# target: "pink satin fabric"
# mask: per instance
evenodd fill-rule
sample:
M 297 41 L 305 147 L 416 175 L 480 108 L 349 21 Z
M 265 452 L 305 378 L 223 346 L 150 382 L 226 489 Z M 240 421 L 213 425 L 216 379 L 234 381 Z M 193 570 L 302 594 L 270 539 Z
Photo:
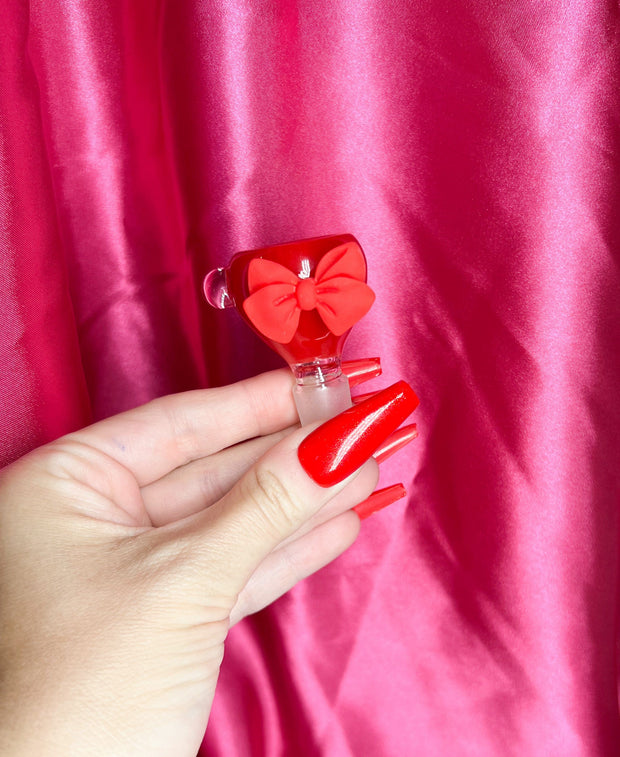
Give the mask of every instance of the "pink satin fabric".
M 616 648 L 617 640 L 620 473 L 620 316 L 618 8 L 600 0 L 561 2 L 391 2 L 220 0 L 17 1 L 5 5 L 0 33 L 0 432 L 3 462 L 81 425 L 171 391 L 230 382 L 280 364 L 233 311 L 212 312 L 200 297 L 201 276 L 239 250 L 323 234 L 351 231 L 362 243 L 377 303 L 348 339 L 346 357 L 382 356 L 385 374 L 364 392 L 405 377 L 422 397 L 417 419 L 421 438 L 383 465 L 382 486 L 402 480 L 410 496 L 365 522 L 359 540 L 345 555 L 263 612 L 233 628 L 203 751 L 212 757 L 279 755 L 344 757 L 431 756 L 603 757 L 620 753 Z

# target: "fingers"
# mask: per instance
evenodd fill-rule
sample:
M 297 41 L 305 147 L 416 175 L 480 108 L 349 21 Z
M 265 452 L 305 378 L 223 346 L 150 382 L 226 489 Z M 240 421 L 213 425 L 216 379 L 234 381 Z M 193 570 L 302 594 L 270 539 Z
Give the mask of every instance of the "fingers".
M 368 492 L 373 492 L 379 480 L 379 468 L 375 460 L 371 457 L 360 469 L 358 473 L 347 485 L 343 490 L 330 499 L 327 503 L 295 532 L 278 546 L 276 551 L 282 549 L 323 524 L 352 509 L 354 510 L 361 502 L 365 502 L 369 497 Z
M 224 496 L 232 487 L 269 449 L 295 430 L 299 426 L 291 426 L 286 429 L 238 444 L 178 468 L 142 489 L 143 503 L 153 526 L 161 526 L 181 519 L 198 512 L 209 506 Z
M 183 466 L 142 489 L 142 499 L 151 524 L 155 526 L 165 525 L 199 512 L 223 497 L 242 476 L 272 447 L 299 427 L 293 426 L 278 432 L 244 442 Z M 337 496 L 302 528 L 309 530 L 348 508 L 340 506 L 340 497 Z M 363 500 L 369 481 L 374 488 L 378 480 L 378 468 L 368 463 L 362 470 L 360 484 L 355 484 L 360 490 L 357 502 Z M 355 487 L 351 495 L 356 496 Z
M 223 498 L 195 517 L 192 523 L 196 539 L 195 549 L 199 551 L 203 540 L 203 559 L 206 567 L 213 562 L 214 544 L 221 564 L 225 565 L 231 582 L 229 591 L 237 595 L 259 564 L 277 547 L 294 534 L 352 481 L 362 466 L 417 406 L 417 398 L 406 382 L 399 382 L 363 403 L 353 407 L 312 430 L 300 429 L 289 435 L 273 448 L 237 482 Z M 362 498 L 370 494 L 375 482 L 374 477 L 369 477 L 367 489 L 361 492 Z
M 296 583 L 314 573 L 335 559 L 353 544 L 360 530 L 360 519 L 351 512 L 346 512 L 331 519 L 272 553 L 261 563 L 239 595 L 231 614 L 231 626 L 244 617 L 259 611 L 291 589 Z
M 235 481 L 248 470 L 255 461 L 286 434 L 291 432 L 295 426 L 264 436 L 265 441 L 261 443 L 260 438 L 193 460 L 187 464 L 177 467 L 160 478 L 147 484 L 142 490 L 145 508 L 153 525 L 160 526 L 188 516 L 210 505 L 225 494 Z M 380 375 L 381 367 L 378 357 L 344 362 L 342 368 L 353 387 Z M 287 397 L 291 393 L 287 384 Z M 248 460 L 244 461 L 244 454 L 248 454 Z
M 291 392 L 293 377 L 289 369 L 281 369 L 259 375 L 232 385 L 218 388 L 192 391 L 160 398 L 144 405 L 100 422 L 66 437 L 90 446 L 113 458 L 132 473 L 140 486 L 145 486 L 162 477 L 171 471 L 192 461 L 205 457 L 244 440 L 276 432 L 299 422 Z M 380 375 L 381 370 L 379 358 L 343 362 L 343 370 L 353 386 Z
M 316 484 L 302 468 L 297 454 L 300 442 L 308 435 L 308 429 L 298 429 L 268 451 L 220 500 L 192 518 L 195 553 L 200 554 L 202 548 L 205 571 L 212 566 L 214 553 L 218 554 L 218 563 L 227 566 L 231 583 L 228 589 L 233 596 L 238 594 L 258 565 L 278 546 L 298 529 L 350 483 L 355 474 L 327 488 Z
M 178 467 L 250 438 L 270 434 L 292 425 L 298 420 L 291 392 L 293 378 L 287 368 L 254 377 L 226 387 L 193 391 L 157 399 L 145 405 L 110 418 L 68 436 L 95 448 L 116 460 L 132 472 L 140 486 L 146 486 Z

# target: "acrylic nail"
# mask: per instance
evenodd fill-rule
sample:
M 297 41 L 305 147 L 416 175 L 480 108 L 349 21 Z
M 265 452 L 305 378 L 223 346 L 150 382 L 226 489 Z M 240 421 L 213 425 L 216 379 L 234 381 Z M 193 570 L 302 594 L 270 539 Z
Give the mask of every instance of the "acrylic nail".
M 314 481 L 324 487 L 333 486 L 348 477 L 373 455 L 376 451 L 412 412 L 420 402 L 412 388 L 404 381 L 399 381 L 359 405 L 355 405 L 327 421 L 310 433 L 299 446 L 298 456 L 303 468 Z
M 382 372 L 380 358 L 370 358 L 346 361 L 342 363 L 342 371 L 347 377 L 351 388 L 371 379 L 380 376 Z
M 398 429 L 385 440 L 376 451 L 373 455 L 377 463 L 381 463 L 400 450 L 418 436 L 416 424 L 411 424 Z
M 377 395 L 381 390 L 376 390 L 374 391 L 358 395 L 351 398 L 354 405 L 360 404 L 360 403 L 365 401 L 370 398 Z
M 407 492 L 403 484 L 399 483 L 374 492 L 368 498 L 352 508 L 361 520 L 363 520 L 382 509 L 392 504 L 405 496 Z

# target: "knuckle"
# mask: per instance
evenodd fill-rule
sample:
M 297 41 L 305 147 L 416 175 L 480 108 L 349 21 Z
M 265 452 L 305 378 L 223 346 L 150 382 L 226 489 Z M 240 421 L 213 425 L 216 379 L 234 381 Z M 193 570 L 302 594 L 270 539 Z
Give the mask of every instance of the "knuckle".
M 255 506 L 257 513 L 261 516 L 269 531 L 277 535 L 290 532 L 297 529 L 303 520 L 303 506 L 283 483 L 277 474 L 268 469 L 257 466 L 251 472 L 248 494 L 251 503 Z
M 66 436 L 32 452 L 25 460 L 30 464 L 33 471 L 48 478 L 71 480 L 81 475 L 87 479 L 92 472 L 94 467 L 92 450 L 86 445 L 71 436 Z
M 196 434 L 194 421 L 188 414 L 185 405 L 179 402 L 177 397 L 172 395 L 167 397 L 162 397 L 150 404 L 163 412 L 166 417 L 172 432 L 171 437 L 180 465 L 184 465 L 200 457 L 200 445 Z

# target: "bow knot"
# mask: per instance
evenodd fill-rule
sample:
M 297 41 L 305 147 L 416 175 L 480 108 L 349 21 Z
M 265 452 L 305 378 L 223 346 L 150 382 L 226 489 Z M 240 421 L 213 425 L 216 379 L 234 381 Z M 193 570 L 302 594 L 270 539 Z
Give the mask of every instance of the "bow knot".
M 330 250 L 319 261 L 313 278 L 301 278 L 281 264 L 262 258 L 254 258 L 248 266 L 248 286 L 250 294 L 243 304 L 244 311 L 255 328 L 266 337 L 278 343 L 286 344 L 292 340 L 298 327 L 301 312 L 316 310 L 328 329 L 336 336 L 340 336 L 353 326 L 370 308 L 374 300 L 374 293 L 366 284 L 366 262 L 358 244 L 350 242 Z
M 312 277 L 307 279 L 301 279 L 296 287 L 296 296 L 297 302 L 301 310 L 312 310 L 316 307 L 317 301 L 316 282 Z

